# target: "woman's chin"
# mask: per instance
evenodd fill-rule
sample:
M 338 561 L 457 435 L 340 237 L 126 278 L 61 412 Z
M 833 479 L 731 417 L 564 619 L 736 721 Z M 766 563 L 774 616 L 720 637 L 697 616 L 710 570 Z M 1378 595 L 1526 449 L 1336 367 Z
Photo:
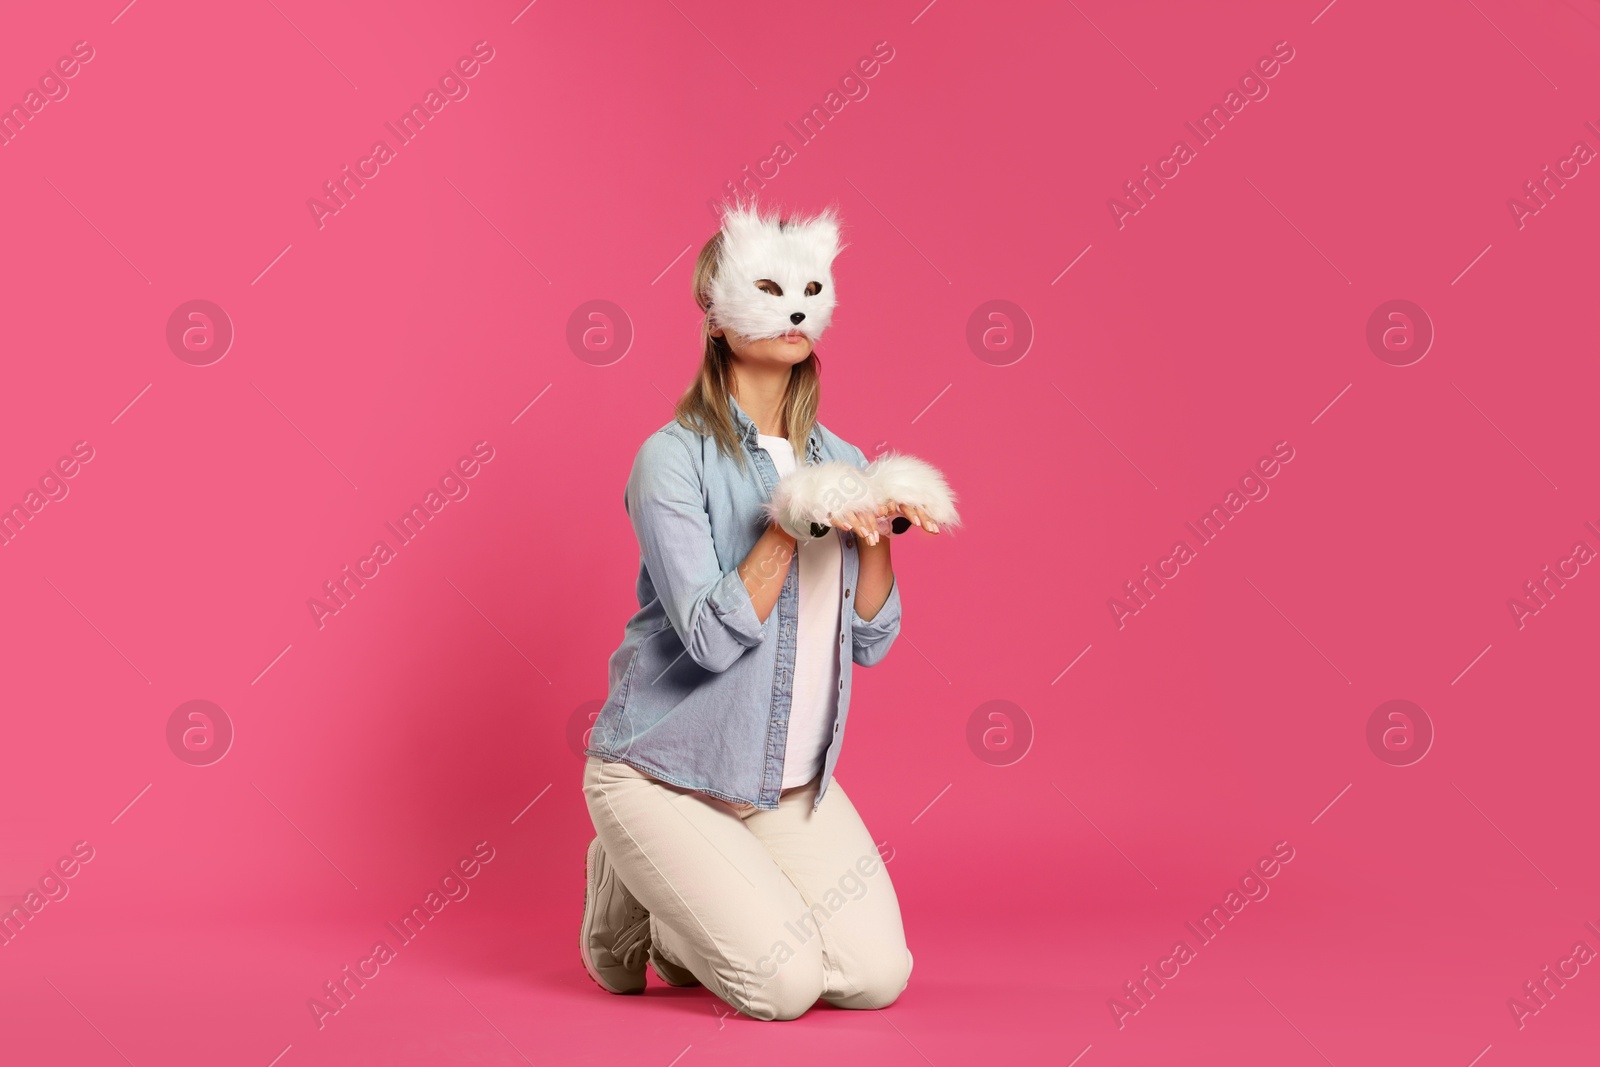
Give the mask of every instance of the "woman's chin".
M 812 339 L 797 330 L 790 333 L 746 343 L 746 352 L 751 355 L 775 360 L 790 364 L 796 364 L 809 357 L 812 352 Z
M 793 362 L 797 363 L 809 357 L 813 350 L 812 341 L 807 337 L 800 335 L 797 340 L 780 339 L 779 342 L 786 356 Z

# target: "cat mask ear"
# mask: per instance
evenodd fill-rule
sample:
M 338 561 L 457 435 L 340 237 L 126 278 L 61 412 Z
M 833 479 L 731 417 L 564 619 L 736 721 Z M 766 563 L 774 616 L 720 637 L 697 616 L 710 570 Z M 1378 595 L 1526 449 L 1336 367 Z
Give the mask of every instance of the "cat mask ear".
M 723 216 L 720 263 L 710 286 L 710 322 L 750 340 L 773 338 L 792 332 L 802 333 L 815 344 L 829 324 L 836 301 L 831 266 L 841 247 L 839 222 L 832 207 L 812 216 L 781 219 L 775 214 L 762 215 L 754 203 L 728 207 Z

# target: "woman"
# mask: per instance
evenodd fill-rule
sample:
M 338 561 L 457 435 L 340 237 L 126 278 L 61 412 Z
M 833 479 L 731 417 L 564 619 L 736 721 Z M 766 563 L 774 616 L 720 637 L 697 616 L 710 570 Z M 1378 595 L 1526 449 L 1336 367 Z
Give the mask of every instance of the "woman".
M 597 836 L 589 848 L 580 952 L 590 977 L 613 994 L 642 992 L 647 960 L 668 985 L 702 984 L 736 1009 L 759 1020 L 796 1019 L 819 999 L 844 1008 L 881 1008 L 900 996 L 912 968 L 894 886 L 860 817 L 833 775 L 847 720 L 852 666 L 878 664 L 899 632 L 901 609 L 886 527 L 898 516 L 936 535 L 938 508 L 900 503 L 871 490 L 865 454 L 815 421 L 821 387 L 813 345 L 828 324 L 834 304 L 831 264 L 840 247 L 833 214 L 781 221 L 745 207 L 730 210 L 696 261 L 693 295 L 704 313 L 702 368 L 668 424 L 651 435 L 637 453 L 624 498 L 643 555 L 637 588 L 640 606 L 609 664 L 610 692 L 591 733 L 583 787 Z M 849 471 L 800 541 L 775 517 L 775 491 L 816 470 Z

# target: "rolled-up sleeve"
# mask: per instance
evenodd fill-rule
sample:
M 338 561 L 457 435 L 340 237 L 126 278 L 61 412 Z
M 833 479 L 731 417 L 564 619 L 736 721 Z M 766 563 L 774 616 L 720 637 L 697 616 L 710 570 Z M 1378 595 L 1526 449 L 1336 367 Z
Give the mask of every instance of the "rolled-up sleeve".
M 670 621 L 693 662 L 712 672 L 724 672 L 749 648 L 761 643 L 764 629 L 737 569 L 724 574 L 716 557 L 708 513 L 688 447 L 669 434 L 659 432 L 648 438 L 637 454 L 624 497 L 649 577 Z
M 864 621 L 852 607 L 852 622 L 853 640 L 852 659 L 855 664 L 865 667 L 874 666 L 885 657 L 900 630 L 901 618 L 901 604 L 898 577 L 894 576 L 889 595 L 871 621 Z

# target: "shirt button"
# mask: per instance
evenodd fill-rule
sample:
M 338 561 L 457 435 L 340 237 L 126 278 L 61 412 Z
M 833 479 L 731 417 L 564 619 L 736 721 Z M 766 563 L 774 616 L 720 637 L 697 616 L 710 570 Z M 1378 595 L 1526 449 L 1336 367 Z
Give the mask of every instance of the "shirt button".
M 847 587 L 844 592 L 845 597 L 848 598 L 851 594 L 851 590 Z
M 841 679 L 838 684 L 838 687 L 841 692 L 844 687 L 844 681 Z

